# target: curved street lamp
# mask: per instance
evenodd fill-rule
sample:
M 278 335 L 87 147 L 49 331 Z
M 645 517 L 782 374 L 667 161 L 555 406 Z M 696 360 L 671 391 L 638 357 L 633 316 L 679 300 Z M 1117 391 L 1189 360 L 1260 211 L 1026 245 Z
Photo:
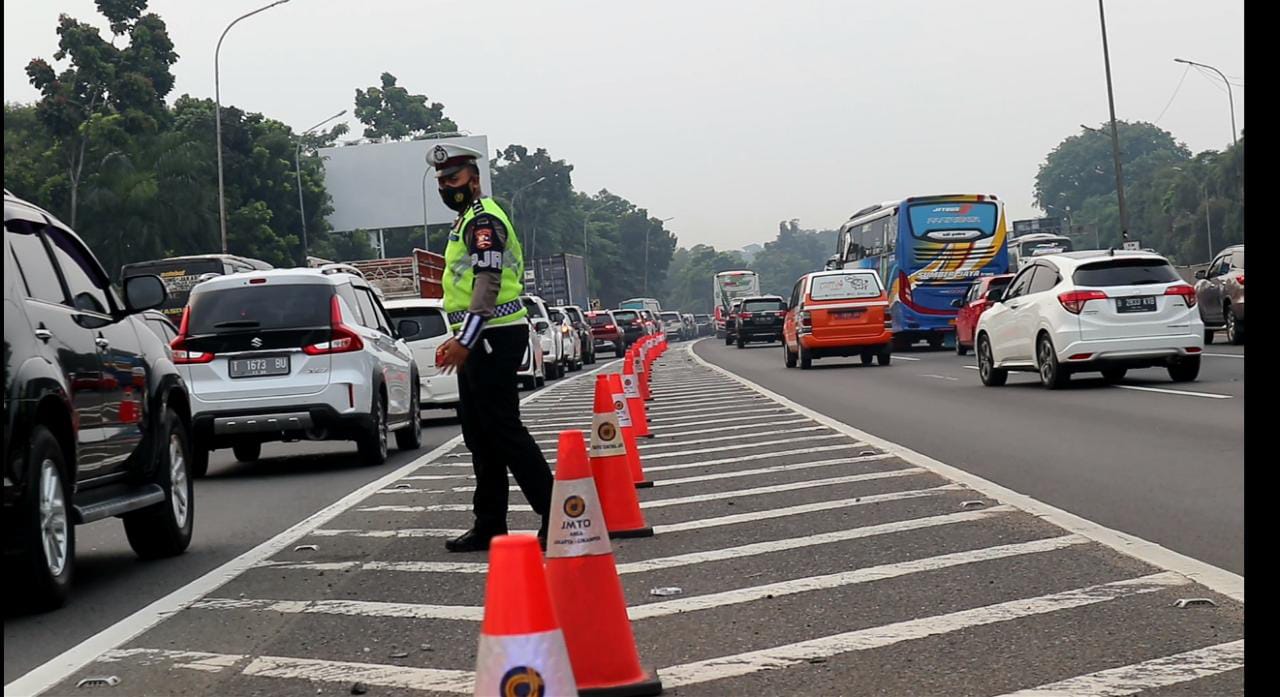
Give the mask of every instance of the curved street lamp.
M 297 179 L 297 184 L 302 233 L 303 266 L 306 266 L 306 262 L 308 250 L 308 242 L 306 222 L 305 207 L 303 198 L 300 168 L 300 151 L 302 143 L 302 138 L 328 123 L 344 115 L 347 110 L 345 109 L 301 133 L 296 140 L 295 157 L 295 171 Z

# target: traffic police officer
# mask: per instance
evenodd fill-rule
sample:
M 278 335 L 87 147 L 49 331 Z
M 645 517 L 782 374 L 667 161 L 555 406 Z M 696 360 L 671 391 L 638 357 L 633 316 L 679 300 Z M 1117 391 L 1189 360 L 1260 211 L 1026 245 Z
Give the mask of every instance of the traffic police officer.
M 487 550 L 491 537 L 507 533 L 508 484 L 505 470 L 509 468 L 533 510 L 543 517 L 539 537 L 545 542 L 553 477 L 541 450 L 520 420 L 517 371 L 529 343 L 529 328 L 523 301 L 523 257 L 521 245 L 504 210 L 490 198 L 482 196 L 477 158 L 483 153 L 463 146 L 442 143 L 429 150 L 428 161 L 435 166 L 439 192 L 446 205 L 459 214 L 447 241 L 443 278 L 444 306 L 455 334 L 437 351 L 437 364 L 447 372 L 457 369 L 460 401 L 458 409 L 465 444 L 471 452 L 476 481 L 473 505 L 475 520 L 473 528 L 445 544 L 451 553 Z

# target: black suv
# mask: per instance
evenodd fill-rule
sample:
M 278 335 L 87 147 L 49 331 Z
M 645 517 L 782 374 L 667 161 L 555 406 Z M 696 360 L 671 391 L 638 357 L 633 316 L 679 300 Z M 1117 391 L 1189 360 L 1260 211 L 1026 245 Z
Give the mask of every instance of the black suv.
M 786 303 L 780 296 L 757 296 L 743 298 L 740 307 L 734 316 L 734 325 L 732 334 L 738 348 L 743 348 L 748 341 L 763 341 L 770 342 L 782 340 L 783 326 L 786 313 Z
M 127 279 L 121 299 L 98 262 L 76 234 L 50 214 L 6 192 L 4 203 L 4 479 L 5 563 L 24 587 L 23 602 L 43 610 L 64 603 L 71 582 L 75 555 L 75 526 L 114 516 L 122 518 L 129 543 L 142 558 L 173 556 L 187 549 L 193 530 L 193 486 L 188 472 L 190 419 L 187 390 L 161 340 L 145 323 L 141 313 L 164 303 L 166 290 L 161 278 L 148 274 Z

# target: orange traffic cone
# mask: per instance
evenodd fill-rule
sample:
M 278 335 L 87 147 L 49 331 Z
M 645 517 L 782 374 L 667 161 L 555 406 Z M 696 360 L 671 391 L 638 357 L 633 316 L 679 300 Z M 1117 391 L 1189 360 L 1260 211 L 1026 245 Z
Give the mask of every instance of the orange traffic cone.
M 574 430 L 560 432 L 546 561 L 546 573 L 556 614 L 562 625 L 575 680 L 581 695 L 639 696 L 658 695 L 663 691 L 656 671 L 642 669 L 608 537 L 581 432 Z
M 490 547 L 485 607 L 478 652 L 474 694 L 478 697 L 497 695 L 577 695 L 573 673 L 564 638 L 551 601 L 537 537 L 529 535 L 505 535 L 492 539 Z
M 633 481 L 636 488 L 646 488 L 654 486 L 653 482 L 645 478 L 636 440 L 633 420 L 620 378 L 619 374 L 613 373 L 607 375 L 615 409 L 622 430 L 627 460 L 628 468 L 632 475 Z
M 633 372 L 637 376 L 639 389 L 643 399 L 651 399 L 649 392 L 647 374 L 645 371 L 645 365 L 643 347 L 641 343 L 630 358 L 633 368 Z
M 635 436 L 639 438 L 652 438 L 655 436 L 649 431 L 647 412 L 639 388 L 639 382 L 635 372 L 633 362 L 624 361 L 621 378 L 624 395 L 631 414 Z
M 590 452 L 591 466 L 596 487 L 600 498 L 610 538 L 631 537 L 645 537 L 654 535 L 652 527 L 647 526 L 635 492 L 634 478 L 629 468 L 623 431 L 614 407 L 613 393 L 606 375 L 600 374 L 596 380 Z

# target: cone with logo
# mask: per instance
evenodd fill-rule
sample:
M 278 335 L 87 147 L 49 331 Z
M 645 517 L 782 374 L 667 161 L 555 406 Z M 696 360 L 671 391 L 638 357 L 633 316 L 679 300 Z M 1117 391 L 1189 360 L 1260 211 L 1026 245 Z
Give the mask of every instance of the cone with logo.
M 656 672 L 641 667 L 623 593 L 582 435 L 579 431 L 562 431 L 559 438 L 546 561 L 546 574 L 553 604 L 562 627 L 579 695 L 621 697 L 657 695 L 663 691 Z
M 619 374 L 613 373 L 607 375 L 615 409 L 623 435 L 626 452 L 628 468 L 632 475 L 633 481 L 636 488 L 646 488 L 654 486 L 653 482 L 645 478 L 636 440 L 634 422 Z
M 636 365 L 636 370 L 640 377 L 640 388 L 643 398 L 647 401 L 651 401 L 653 397 L 651 389 L 650 380 L 652 376 L 650 371 L 651 365 L 652 342 L 648 341 L 640 347 L 642 348 L 638 353 L 639 360 Z
M 634 352 L 627 360 L 632 364 L 634 374 L 637 375 L 638 385 L 642 399 L 649 399 L 647 375 L 645 368 L 643 345 L 638 343 Z
M 646 524 L 635 490 L 634 478 L 629 466 L 623 431 L 614 405 L 613 390 L 606 375 L 598 375 L 596 380 L 590 450 L 591 468 L 610 538 L 653 536 L 653 529 Z
M 644 400 L 640 393 L 639 380 L 635 373 L 633 361 L 624 361 L 621 377 L 624 396 L 631 414 L 634 433 L 637 438 L 653 438 L 654 436 L 649 430 L 647 410 L 644 405 Z
M 577 689 L 564 637 L 552 603 L 537 538 L 530 535 L 505 535 L 493 538 L 490 545 L 485 607 L 478 651 L 474 695 L 488 697 L 495 695 L 575 695 Z

